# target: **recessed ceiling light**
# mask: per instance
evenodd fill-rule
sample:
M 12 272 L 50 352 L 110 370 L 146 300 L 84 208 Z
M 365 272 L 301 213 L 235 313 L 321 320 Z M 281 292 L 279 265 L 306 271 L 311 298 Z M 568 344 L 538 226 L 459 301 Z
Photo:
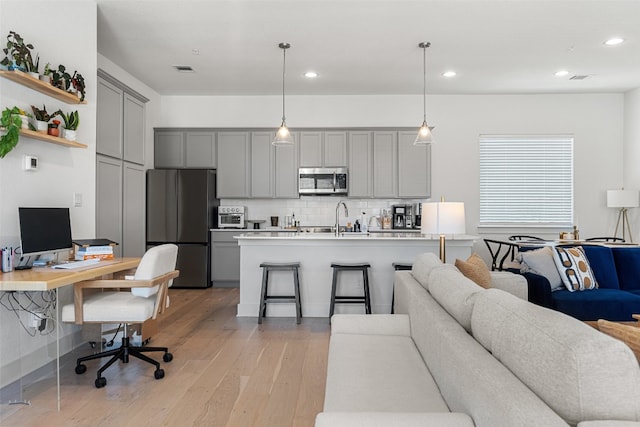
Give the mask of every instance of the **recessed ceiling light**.
M 314 78 L 318 77 L 318 73 L 314 71 L 309 71 L 305 73 L 304 76 L 308 78 Z
M 605 41 L 604 44 L 608 46 L 612 46 L 620 44 L 624 42 L 624 40 L 623 38 L 615 37 L 613 38 L 611 38 Z
M 447 78 L 455 77 L 458 74 L 454 71 L 450 70 L 443 73 L 442 75 Z
M 178 72 L 189 73 L 193 73 L 194 71 L 192 67 L 188 65 L 175 65 L 173 66 Z
M 199 49 L 195 48 L 193 49 L 192 50 L 192 54 L 195 55 L 199 55 L 200 53 Z
M 560 77 L 567 76 L 569 73 L 569 71 L 565 70 L 560 70 L 556 72 L 555 71 L 555 76 Z

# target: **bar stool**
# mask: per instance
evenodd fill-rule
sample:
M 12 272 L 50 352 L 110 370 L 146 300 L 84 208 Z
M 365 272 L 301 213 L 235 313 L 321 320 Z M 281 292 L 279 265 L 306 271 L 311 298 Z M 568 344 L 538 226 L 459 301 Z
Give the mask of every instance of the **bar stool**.
M 300 325 L 302 316 L 299 281 L 299 271 L 300 263 L 271 263 L 265 262 L 260 264 L 260 267 L 263 268 L 263 274 L 261 292 L 261 298 L 259 308 L 258 324 L 262 324 L 262 320 L 266 315 L 266 311 L 267 303 L 273 302 L 276 303 L 295 303 L 296 307 L 296 323 Z M 294 288 L 294 295 L 268 295 L 269 271 L 289 271 L 293 272 Z
M 412 263 L 393 262 L 392 265 L 395 271 L 400 271 L 411 270 L 412 268 Z M 390 313 L 394 315 L 394 313 L 395 291 L 395 289 L 392 294 L 391 310 Z
M 370 267 L 370 263 L 332 263 L 333 273 L 330 310 L 330 317 L 333 316 L 336 303 L 352 304 L 359 304 L 364 303 L 366 314 L 371 314 L 371 308 L 369 284 L 368 271 Z M 343 295 L 337 296 L 336 291 L 338 277 L 338 273 L 342 271 L 361 271 L 363 275 L 364 291 L 364 295 L 350 296 Z

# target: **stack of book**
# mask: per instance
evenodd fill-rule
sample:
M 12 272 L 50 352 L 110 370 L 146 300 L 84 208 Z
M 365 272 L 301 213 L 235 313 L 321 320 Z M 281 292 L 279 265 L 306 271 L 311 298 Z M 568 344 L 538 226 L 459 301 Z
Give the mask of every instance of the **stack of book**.
M 105 260 L 114 258 L 113 246 L 109 245 L 102 246 L 96 246 L 80 247 L 75 253 L 75 260 L 98 259 Z

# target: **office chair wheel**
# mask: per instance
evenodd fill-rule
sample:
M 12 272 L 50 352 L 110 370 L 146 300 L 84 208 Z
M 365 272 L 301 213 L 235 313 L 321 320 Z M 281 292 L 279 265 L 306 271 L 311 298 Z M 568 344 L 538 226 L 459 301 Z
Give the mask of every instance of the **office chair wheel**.
M 100 388 L 104 387 L 107 383 L 107 382 L 106 378 L 102 377 L 100 377 L 95 380 L 95 386 L 96 388 Z
M 80 375 L 85 373 L 87 369 L 85 364 L 80 364 L 76 366 L 75 369 L 76 374 Z
M 154 378 L 158 380 L 164 378 L 165 374 L 164 370 L 162 369 L 157 369 L 154 373 Z
M 163 361 L 166 362 L 171 362 L 173 360 L 173 356 L 172 354 L 167 352 L 163 356 Z

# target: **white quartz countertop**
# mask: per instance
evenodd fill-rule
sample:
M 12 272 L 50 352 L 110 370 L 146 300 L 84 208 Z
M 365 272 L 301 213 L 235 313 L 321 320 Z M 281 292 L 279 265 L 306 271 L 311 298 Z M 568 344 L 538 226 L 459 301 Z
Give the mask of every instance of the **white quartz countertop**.
M 396 232 L 370 233 L 343 233 L 338 237 L 333 233 L 281 232 L 247 232 L 234 237 L 239 240 L 425 240 L 429 241 L 434 240 L 439 240 L 439 236 L 435 235 L 424 235 L 417 233 Z M 456 235 L 455 237 L 447 236 L 447 241 L 458 240 L 477 240 L 479 236 L 463 235 Z

